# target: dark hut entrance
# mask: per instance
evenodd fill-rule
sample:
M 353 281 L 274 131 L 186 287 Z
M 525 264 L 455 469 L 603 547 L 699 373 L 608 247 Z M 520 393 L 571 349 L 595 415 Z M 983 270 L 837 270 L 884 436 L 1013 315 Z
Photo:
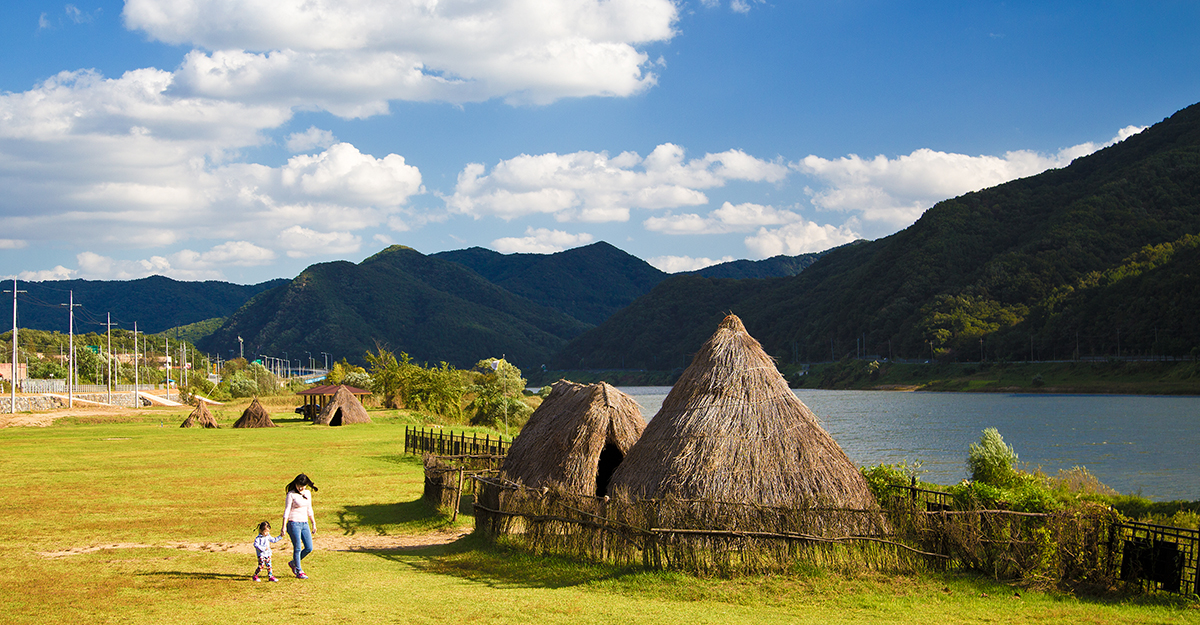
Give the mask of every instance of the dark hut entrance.
M 616 444 L 612 442 L 607 442 L 599 457 L 598 470 L 596 480 L 596 497 L 602 497 L 607 495 L 608 485 L 612 475 L 624 458 L 624 455 Z
M 339 406 L 330 420 L 329 426 L 342 426 L 342 410 Z

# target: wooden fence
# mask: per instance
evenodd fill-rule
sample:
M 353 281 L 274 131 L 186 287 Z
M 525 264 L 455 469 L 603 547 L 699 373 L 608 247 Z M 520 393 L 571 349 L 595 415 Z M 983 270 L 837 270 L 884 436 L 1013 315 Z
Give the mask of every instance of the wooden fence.
M 405 427 L 404 453 L 422 454 L 426 453 L 443 456 L 505 456 L 512 442 L 498 436 L 493 438 L 489 435 L 480 438 L 475 432 L 468 436 L 465 432 L 457 434 L 436 428 L 427 429 L 410 426 Z
M 833 508 L 779 508 L 727 502 L 668 500 L 629 501 L 572 495 L 548 489 L 532 489 L 501 479 L 478 475 L 474 510 L 477 530 L 536 553 L 552 553 L 625 565 L 640 563 L 649 568 L 723 574 L 785 570 L 801 562 L 824 565 L 910 570 L 960 568 L 982 571 L 995 576 L 1051 585 L 1062 582 L 1112 585 L 1121 581 L 1143 584 L 1146 588 L 1185 594 L 1198 592 L 1200 532 L 1121 521 L 1113 509 L 1095 503 L 1052 513 L 957 509 L 945 493 L 901 486 L 880 510 L 852 510 Z
M 442 456 L 426 453 L 423 458 L 424 470 L 424 485 L 423 498 L 435 508 L 453 510 L 452 522 L 456 521 L 463 493 L 467 491 L 475 494 L 475 477 L 496 477 L 499 473 L 505 456 L 493 455 L 452 455 Z

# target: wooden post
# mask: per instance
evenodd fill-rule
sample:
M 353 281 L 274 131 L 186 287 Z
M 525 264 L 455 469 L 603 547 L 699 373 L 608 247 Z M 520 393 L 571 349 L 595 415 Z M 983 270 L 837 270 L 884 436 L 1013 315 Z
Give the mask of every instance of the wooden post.
M 457 487 L 454 500 L 454 508 L 452 518 L 452 523 L 456 522 L 460 505 L 461 499 L 463 480 L 463 468 L 460 467 L 458 471 Z

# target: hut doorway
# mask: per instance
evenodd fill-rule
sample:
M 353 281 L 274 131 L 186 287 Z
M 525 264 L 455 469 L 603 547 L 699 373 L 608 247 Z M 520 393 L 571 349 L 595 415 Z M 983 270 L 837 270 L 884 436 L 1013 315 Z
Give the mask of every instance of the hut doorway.
M 342 426 L 342 410 L 339 406 L 336 410 L 330 421 L 329 426 Z
M 615 443 L 607 442 L 599 457 L 596 485 L 596 496 L 601 497 L 606 496 L 609 482 L 613 473 L 624 458 L 624 455 Z

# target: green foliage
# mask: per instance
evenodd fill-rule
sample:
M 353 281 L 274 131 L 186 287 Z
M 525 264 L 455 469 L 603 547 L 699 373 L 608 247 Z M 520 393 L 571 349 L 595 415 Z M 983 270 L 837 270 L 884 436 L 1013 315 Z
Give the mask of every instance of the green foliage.
M 970 444 L 967 462 L 968 471 L 973 481 L 997 487 L 1011 486 L 1017 478 L 1016 463 L 1018 459 L 1017 453 L 1011 446 L 1006 444 L 996 428 L 988 428 L 983 431 L 980 442 Z
M 392 407 L 405 407 L 449 417 L 458 417 L 461 413 L 461 402 L 466 389 L 461 372 L 444 362 L 434 367 L 424 367 L 414 364 L 407 353 L 401 352 L 399 357 L 377 344 L 375 353 L 366 353 L 366 360 L 370 363 L 373 382 L 372 389 L 383 396 L 385 405 Z
M 475 382 L 466 391 L 474 395 L 467 408 L 472 412 L 471 424 L 495 427 L 505 426 L 516 427 L 525 422 L 533 410 L 522 398 L 526 382 L 518 368 L 504 359 L 487 358 L 477 362 L 474 370 Z
M 228 391 L 232 398 L 254 397 L 260 395 L 258 383 L 245 372 L 239 371 L 233 374 L 223 381 L 223 385 L 227 387 Z
M 922 469 L 922 464 L 919 460 L 911 463 L 905 462 L 898 464 L 882 464 L 861 469 L 869 487 L 878 502 L 885 502 L 895 495 L 895 488 L 911 486 L 920 474 L 925 473 Z
M 354 374 L 366 374 L 365 368 L 349 363 L 346 358 L 339 362 L 335 362 L 331 367 L 325 378 L 325 384 L 338 385 L 345 384 L 355 386 L 346 381 L 347 376 Z M 370 388 L 369 382 L 366 387 L 359 388 Z

